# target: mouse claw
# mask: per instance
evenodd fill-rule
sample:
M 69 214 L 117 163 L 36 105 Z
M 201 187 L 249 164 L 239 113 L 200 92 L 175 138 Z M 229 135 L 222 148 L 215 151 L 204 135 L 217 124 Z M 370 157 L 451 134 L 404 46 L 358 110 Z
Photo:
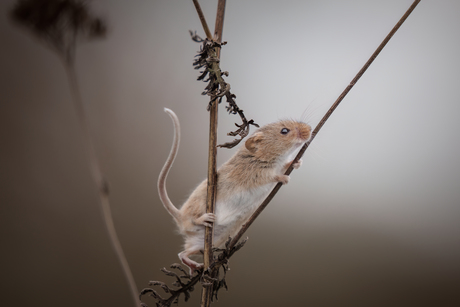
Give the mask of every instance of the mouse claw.
M 205 227 L 213 227 L 213 222 L 214 224 L 217 218 L 215 214 L 213 213 L 205 213 L 196 220 L 195 219 L 195 224 L 207 226 Z
M 298 162 L 295 163 L 291 163 L 294 161 L 291 161 L 287 163 L 286 163 L 285 167 L 286 169 L 292 164 L 294 170 L 295 169 L 299 169 L 302 164 L 302 163 L 303 162 L 301 158 Z
M 293 164 L 293 168 L 295 169 L 299 169 L 301 166 L 303 162 L 301 158 L 299 161 Z
M 213 226 L 213 224 L 208 222 L 203 222 L 203 224 L 202 225 L 206 227 L 212 228 Z
M 290 177 L 287 175 L 279 175 L 275 177 L 275 181 L 277 182 L 281 182 L 284 185 L 288 183 L 289 183 Z

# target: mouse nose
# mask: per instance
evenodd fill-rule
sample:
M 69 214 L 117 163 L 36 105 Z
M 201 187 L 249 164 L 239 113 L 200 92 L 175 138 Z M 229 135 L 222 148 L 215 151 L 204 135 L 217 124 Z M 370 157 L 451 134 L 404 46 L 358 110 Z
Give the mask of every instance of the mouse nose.
M 297 134 L 298 138 L 302 140 L 303 141 L 307 141 L 310 137 L 310 132 L 311 130 L 309 126 L 307 125 L 304 126 L 306 127 L 296 127 Z

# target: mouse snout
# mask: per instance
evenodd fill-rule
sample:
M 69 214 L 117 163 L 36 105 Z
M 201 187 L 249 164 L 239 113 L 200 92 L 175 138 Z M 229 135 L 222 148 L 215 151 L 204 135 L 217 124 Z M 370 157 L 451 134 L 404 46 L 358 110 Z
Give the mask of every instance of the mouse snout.
M 311 133 L 311 130 L 309 126 L 308 125 L 304 125 L 306 126 L 296 127 L 297 135 L 297 137 L 303 141 L 304 142 L 308 141 L 310 137 Z

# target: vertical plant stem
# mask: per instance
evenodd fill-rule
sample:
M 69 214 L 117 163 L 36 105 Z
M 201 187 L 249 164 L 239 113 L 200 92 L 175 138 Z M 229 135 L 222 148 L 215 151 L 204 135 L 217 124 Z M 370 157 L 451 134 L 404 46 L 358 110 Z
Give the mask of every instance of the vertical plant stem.
M 223 28 L 225 12 L 226 0 L 219 0 L 218 4 L 215 27 L 214 38 L 217 42 L 221 43 L 222 41 Z M 220 59 L 220 53 L 219 51 L 218 56 Z
M 421 0 L 415 0 L 413 3 L 402 17 L 381 43 L 375 51 L 349 84 L 344 90 L 327 112 L 316 127 L 312 133 L 310 140 L 304 144 L 288 169 L 286 170 L 285 175 L 289 175 L 293 169 L 292 164 L 298 162 L 319 131 L 333 112 L 369 67 L 378 55 L 396 32 L 412 12 Z M 235 237 L 232 240 L 228 248 L 230 249 L 235 246 L 245 232 L 258 216 L 265 208 L 273 198 L 282 186 L 282 184 L 278 183 L 254 213 L 242 227 Z
M 210 108 L 210 127 L 209 136 L 208 169 L 207 201 L 206 206 L 206 213 L 215 213 L 215 203 L 217 188 L 217 173 L 216 169 L 217 147 L 217 133 L 218 111 L 218 101 L 215 99 Z M 206 227 L 205 232 L 204 259 L 204 268 L 207 269 L 213 261 L 212 245 L 213 243 L 213 228 L 209 227 Z M 201 306 L 210 306 L 211 302 L 212 288 L 212 284 L 203 286 Z
M 213 101 L 210 108 L 210 122 L 209 143 L 208 166 L 208 177 L 207 196 L 206 211 L 209 213 L 214 213 L 215 209 L 215 203 L 217 191 L 217 169 L 216 165 L 217 153 L 217 130 L 218 108 L 218 101 L 217 97 L 211 97 L 212 101 Z M 205 234 L 204 259 L 204 267 L 205 269 L 209 268 L 213 261 L 213 254 L 212 250 L 213 240 L 213 228 L 206 227 Z M 226 0 L 219 0 L 216 17 L 215 34 L 214 38 L 219 44 L 222 40 L 223 24 Z M 201 305 L 203 307 L 208 307 L 211 305 L 213 289 L 212 283 L 209 285 L 203 287 Z M 217 58 L 220 58 L 220 48 L 216 48 L 216 52 Z M 214 279 L 215 272 L 209 272 Z
M 120 243 L 117 236 L 110 208 L 109 193 L 109 187 L 103 175 L 89 131 L 89 129 L 83 105 L 73 59 L 71 57 L 64 60 L 64 64 L 68 78 L 75 109 L 82 132 L 84 145 L 89 160 L 91 175 L 97 187 L 99 201 L 101 208 L 103 217 L 108 235 L 115 253 L 120 263 L 131 293 L 134 305 L 137 307 L 140 305 L 139 292 Z

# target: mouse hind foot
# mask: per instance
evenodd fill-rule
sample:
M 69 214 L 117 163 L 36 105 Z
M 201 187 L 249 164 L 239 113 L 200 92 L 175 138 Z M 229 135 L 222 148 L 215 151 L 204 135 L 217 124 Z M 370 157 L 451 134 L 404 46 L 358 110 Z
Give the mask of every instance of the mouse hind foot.
M 200 269 L 203 268 L 203 263 L 198 263 L 190 259 L 189 256 L 195 254 L 199 254 L 200 252 L 200 250 L 185 250 L 178 254 L 178 255 L 182 263 L 188 267 L 189 267 L 190 271 L 190 276 L 192 276 L 195 271 Z

